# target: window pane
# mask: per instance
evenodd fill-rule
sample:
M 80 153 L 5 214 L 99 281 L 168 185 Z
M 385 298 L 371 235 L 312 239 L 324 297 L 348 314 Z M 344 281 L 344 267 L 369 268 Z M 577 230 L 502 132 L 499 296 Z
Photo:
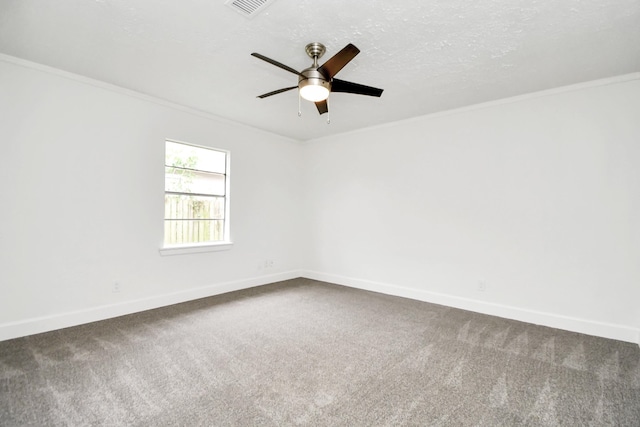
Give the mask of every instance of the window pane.
M 224 241 L 224 220 L 165 220 L 165 228 L 164 233 L 165 239 L 164 243 L 168 245 L 175 244 L 199 243 L 203 242 L 220 241 Z
M 212 197 L 192 196 L 165 194 L 165 219 L 185 220 L 192 219 L 224 219 L 225 207 L 225 199 L 222 197 Z
M 170 167 L 165 167 L 165 191 L 214 195 L 225 196 L 225 175 L 214 173 L 210 173 Z
M 228 177 L 226 173 L 227 152 L 175 142 L 165 141 L 165 225 L 164 242 L 169 245 L 225 241 L 226 191 Z
M 222 174 L 226 174 L 226 154 L 225 152 L 197 147 L 189 145 L 166 141 L 165 161 L 165 165 L 218 173 Z

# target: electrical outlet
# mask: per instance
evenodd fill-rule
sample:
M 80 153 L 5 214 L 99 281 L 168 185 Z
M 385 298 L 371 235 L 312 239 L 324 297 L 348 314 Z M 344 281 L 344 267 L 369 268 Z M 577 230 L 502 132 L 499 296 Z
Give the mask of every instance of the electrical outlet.
M 485 281 L 481 280 L 477 282 L 477 290 L 480 292 L 486 292 L 487 288 L 487 284 Z
M 116 281 L 116 282 L 113 283 L 112 292 L 115 293 L 119 293 L 121 289 L 120 283 Z
M 264 259 L 259 263 L 258 268 L 257 266 L 258 271 L 264 271 L 269 270 L 274 268 L 275 264 L 274 260 L 270 259 Z

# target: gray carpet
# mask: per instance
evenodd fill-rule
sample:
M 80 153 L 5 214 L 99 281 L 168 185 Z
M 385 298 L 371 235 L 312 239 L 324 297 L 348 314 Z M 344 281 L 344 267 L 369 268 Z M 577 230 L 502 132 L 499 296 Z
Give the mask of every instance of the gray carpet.
M 35 425 L 39 426 L 130 425 L 159 426 L 252 426 L 299 425 L 322 426 L 385 426 L 408 425 L 433 426 L 640 426 L 640 349 L 634 344 L 593 337 L 305 279 L 297 279 L 100 322 L 0 343 L 0 422 L 1 426 Z

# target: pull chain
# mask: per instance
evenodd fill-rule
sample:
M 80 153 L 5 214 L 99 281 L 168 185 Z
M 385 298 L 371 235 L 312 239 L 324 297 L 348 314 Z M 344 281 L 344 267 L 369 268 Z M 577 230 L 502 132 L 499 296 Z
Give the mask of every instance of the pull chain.
M 301 117 L 302 113 L 301 112 L 301 96 L 299 91 L 298 90 L 299 95 L 298 110 L 298 117 Z

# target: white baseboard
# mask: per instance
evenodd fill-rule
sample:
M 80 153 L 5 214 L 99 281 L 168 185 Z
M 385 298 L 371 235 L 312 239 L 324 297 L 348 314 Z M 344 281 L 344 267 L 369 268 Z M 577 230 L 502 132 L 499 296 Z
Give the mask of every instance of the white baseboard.
M 226 282 L 172 293 L 80 310 L 0 324 L 0 341 L 41 333 L 107 319 L 170 305 L 295 278 L 302 277 L 385 294 L 413 299 L 540 325 L 596 336 L 640 344 L 640 329 L 619 325 L 524 309 L 433 292 L 337 275 L 306 270 L 292 270 L 292 271 Z
M 525 309 L 433 292 L 372 281 L 313 271 L 305 270 L 301 272 L 302 277 L 385 294 L 413 299 L 500 317 L 575 332 L 633 343 L 640 345 L 640 329 L 623 325 L 613 324 Z
M 230 292 L 268 284 L 280 281 L 301 277 L 301 272 L 297 270 L 220 283 L 202 287 L 166 294 L 80 310 L 0 324 L 0 341 L 36 334 L 107 319 L 184 302 Z

